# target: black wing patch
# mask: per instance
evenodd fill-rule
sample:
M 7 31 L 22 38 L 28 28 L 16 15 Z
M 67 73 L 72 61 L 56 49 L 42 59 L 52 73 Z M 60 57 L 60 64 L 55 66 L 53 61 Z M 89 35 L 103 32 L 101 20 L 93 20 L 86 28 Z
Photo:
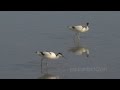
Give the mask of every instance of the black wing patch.
M 45 54 L 43 52 L 39 52 L 44 56 Z
M 72 29 L 75 29 L 74 25 L 73 27 L 72 25 Z

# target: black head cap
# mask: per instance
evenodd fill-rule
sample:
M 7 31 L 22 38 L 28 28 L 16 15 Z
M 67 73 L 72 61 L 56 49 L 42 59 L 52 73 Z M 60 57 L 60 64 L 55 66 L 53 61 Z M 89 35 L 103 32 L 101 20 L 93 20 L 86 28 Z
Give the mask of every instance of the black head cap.
M 89 23 L 89 22 L 86 23 L 88 27 Z

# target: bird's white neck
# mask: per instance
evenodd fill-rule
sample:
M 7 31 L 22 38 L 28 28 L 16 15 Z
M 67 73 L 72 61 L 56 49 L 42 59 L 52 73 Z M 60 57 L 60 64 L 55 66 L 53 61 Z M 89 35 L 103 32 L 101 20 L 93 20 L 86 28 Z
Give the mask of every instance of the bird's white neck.
M 89 27 L 87 25 L 86 28 L 87 32 L 89 29 Z

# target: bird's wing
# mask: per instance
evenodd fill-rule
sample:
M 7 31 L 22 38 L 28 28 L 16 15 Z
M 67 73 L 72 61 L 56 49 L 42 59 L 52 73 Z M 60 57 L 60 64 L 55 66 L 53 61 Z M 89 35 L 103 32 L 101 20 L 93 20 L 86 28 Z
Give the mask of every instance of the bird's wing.
M 57 55 L 53 52 L 48 52 L 52 55 L 55 56 Z
M 74 27 L 77 28 L 75 29 L 81 30 L 83 27 L 80 25 Z
M 50 55 L 50 52 L 45 51 L 41 52 L 45 55 Z

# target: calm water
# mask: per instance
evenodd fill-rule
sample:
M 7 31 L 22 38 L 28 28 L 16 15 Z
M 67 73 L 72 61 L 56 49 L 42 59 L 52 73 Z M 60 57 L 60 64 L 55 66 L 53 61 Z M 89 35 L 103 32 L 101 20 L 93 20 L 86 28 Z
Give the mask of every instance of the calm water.
M 2 12 L 1 10 L 0 15 L 0 78 L 3 79 L 31 79 L 52 78 L 67 79 L 78 79 L 99 78 L 97 79 L 106 78 L 120 78 L 120 22 L 120 12 L 96 11 L 40 11 L 36 12 L 36 11 L 31 12 L 23 11 L 6 11 Z M 40 65 L 41 63 L 40 59 L 42 59 L 34 53 L 37 49 L 41 51 L 45 50 L 63 53 L 67 59 L 61 58 L 58 60 L 52 61 L 48 61 L 48 67 L 44 66 L 46 61 L 43 62 L 43 73 L 41 73 L 41 69 Z M 85 24 L 86 22 L 90 22 L 90 29 L 88 32 L 79 34 L 81 35 L 80 41 L 74 42 L 73 40 L 75 33 L 66 27 L 72 25 Z M 83 50 L 83 48 L 89 50 L 90 53 L 88 58 L 85 54 L 81 55 L 77 53 Z

